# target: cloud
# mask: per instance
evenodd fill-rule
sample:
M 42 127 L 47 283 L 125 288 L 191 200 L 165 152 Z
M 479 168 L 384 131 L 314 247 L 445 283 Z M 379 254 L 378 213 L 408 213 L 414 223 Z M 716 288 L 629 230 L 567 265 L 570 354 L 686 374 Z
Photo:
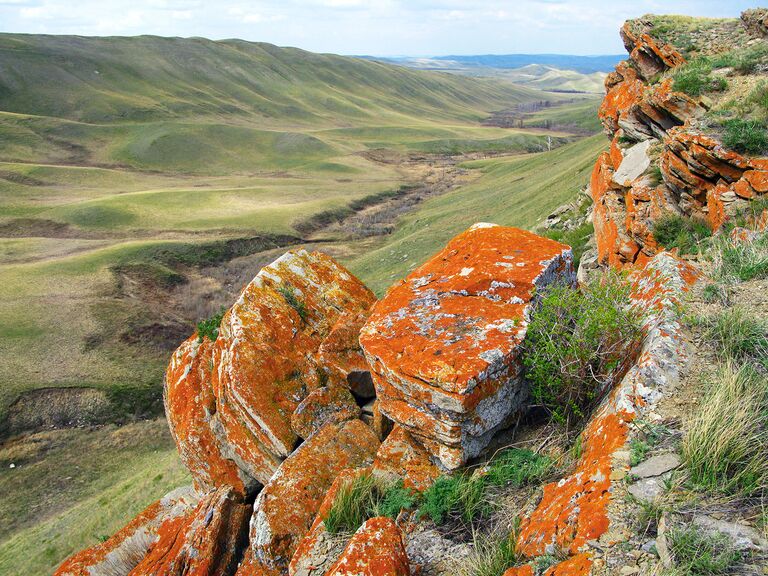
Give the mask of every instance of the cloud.
M 586 54 L 623 52 L 617 29 L 623 20 L 655 11 L 712 16 L 736 16 L 753 3 L 746 0 L 614 0 L 610 3 L 594 0 L 433 0 L 77 0 L 0 0 L 0 30 L 8 32 L 97 35 L 102 34 L 126 35 L 149 34 L 219 38 L 236 38 L 298 46 L 312 51 L 357 54 L 426 56 L 444 54 L 543 52 Z

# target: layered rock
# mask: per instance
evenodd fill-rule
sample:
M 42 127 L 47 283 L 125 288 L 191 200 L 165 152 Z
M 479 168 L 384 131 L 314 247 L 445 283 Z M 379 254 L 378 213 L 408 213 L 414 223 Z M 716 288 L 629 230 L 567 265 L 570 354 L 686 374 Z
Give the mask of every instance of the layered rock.
M 319 353 L 319 361 L 326 371 L 332 384 L 338 382 L 344 384 L 358 399 L 369 399 L 375 397 L 375 391 L 368 366 L 359 344 L 359 334 L 370 313 L 370 309 L 348 312 L 341 315 L 331 331 L 320 346 Z
M 318 511 L 327 491 L 342 471 L 370 465 L 379 446 L 379 442 L 372 430 L 359 419 L 341 423 L 329 423 L 314 434 L 282 463 L 278 471 L 259 494 L 255 503 L 250 528 L 250 545 L 248 555 L 269 568 L 285 571 L 300 541 L 308 531 Z
M 404 487 L 420 491 L 426 490 L 441 474 L 441 470 L 430 460 L 430 455 L 405 429 L 398 425 L 394 427 L 392 431 L 381 445 L 376 455 L 373 465 L 373 474 L 385 484 L 390 484 L 402 479 Z
M 291 427 L 298 436 L 307 440 L 312 434 L 330 422 L 343 422 L 348 420 L 357 419 L 360 415 L 361 411 L 349 389 L 340 385 L 318 388 L 310 393 L 298 406 L 291 417 Z
M 166 411 L 182 458 L 201 488 L 228 485 L 243 493 L 252 491 L 256 485 L 268 482 L 284 458 L 292 452 L 300 438 L 291 425 L 291 417 L 304 399 L 327 380 L 323 358 L 335 358 L 327 369 L 337 371 L 354 363 L 344 363 L 329 353 L 322 354 L 319 349 L 330 335 L 340 333 L 337 324 L 344 312 L 354 317 L 368 310 L 375 298 L 363 284 L 327 255 L 300 250 L 287 253 L 261 270 L 222 319 L 218 338 L 214 342 L 194 336 L 184 343 L 174 355 L 168 369 L 165 390 Z M 346 357 L 354 356 L 354 350 L 347 350 Z
M 401 532 L 395 523 L 388 517 L 378 517 L 367 520 L 358 530 L 352 538 L 339 559 L 326 574 L 330 576 L 410 576 L 410 570 Z
M 630 57 L 606 78 L 606 95 L 598 112 L 604 127 L 612 141 L 610 150 L 599 158 L 593 171 L 591 189 L 595 205 L 594 222 L 599 262 L 617 267 L 645 262 L 660 249 L 653 237 L 654 223 L 667 213 L 706 220 L 714 231 L 762 192 L 766 159 L 747 157 L 725 148 L 715 137 L 706 135 L 694 127 L 707 108 L 707 101 L 674 91 L 672 78 L 657 79 L 667 71 L 686 62 L 675 48 L 652 37 L 652 27 L 640 21 L 624 24 L 621 34 Z
M 508 418 L 522 408 L 526 393 L 521 378 L 520 345 L 525 335 L 534 293 L 552 282 L 574 282 L 572 252 L 567 246 L 522 230 L 487 224 L 477 224 L 449 242 L 444 249 L 390 290 L 374 307 L 368 321 L 361 331 L 360 342 L 371 367 L 382 412 L 408 432 L 446 468 L 456 469 L 484 448 L 494 432 L 507 423 Z

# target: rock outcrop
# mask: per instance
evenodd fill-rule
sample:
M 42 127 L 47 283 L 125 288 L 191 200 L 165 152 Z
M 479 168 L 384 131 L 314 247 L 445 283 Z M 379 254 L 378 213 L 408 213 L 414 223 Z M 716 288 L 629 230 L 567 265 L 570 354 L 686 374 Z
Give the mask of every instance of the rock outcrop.
M 689 95 L 673 89 L 674 81 L 666 72 L 685 64 L 686 60 L 676 48 L 653 36 L 653 27 L 642 20 L 627 22 L 621 32 L 630 60 L 620 63 L 606 79 L 606 95 L 598 112 L 606 132 L 612 139 L 610 151 L 601 155 L 594 167 L 591 183 L 594 206 L 594 223 L 599 262 L 617 267 L 643 263 L 660 250 L 653 233 L 654 223 L 664 216 L 672 214 L 706 221 L 712 230 L 716 230 L 745 207 L 750 200 L 765 193 L 767 158 L 748 157 L 726 148 L 702 118 L 712 103 L 706 97 Z M 760 14 L 745 17 L 749 27 L 759 28 Z
M 336 373 L 343 369 L 363 371 L 359 364 L 345 359 L 356 355 L 348 342 L 343 361 L 329 351 L 339 349 L 325 340 L 340 341 L 337 321 L 352 314 L 354 318 L 368 310 L 375 298 L 365 286 L 327 255 L 300 250 L 288 253 L 261 270 L 222 319 L 219 335 L 215 342 L 194 335 L 174 353 L 166 375 L 165 396 L 166 412 L 181 455 L 200 489 L 228 485 L 243 493 L 250 493 L 260 484 L 267 483 L 285 458 L 292 452 L 300 438 L 291 425 L 292 415 L 308 395 L 328 380 L 327 371 Z M 326 366 L 322 358 L 334 360 Z
M 496 431 L 521 409 L 526 394 L 521 380 L 520 345 L 525 335 L 529 311 L 535 291 L 553 282 L 575 282 L 571 250 L 566 246 L 522 230 L 486 224 L 477 224 L 450 241 L 444 249 L 390 290 L 374 307 L 367 323 L 361 331 L 360 342 L 371 367 L 381 411 L 420 442 L 441 465 L 454 470 L 483 449 Z

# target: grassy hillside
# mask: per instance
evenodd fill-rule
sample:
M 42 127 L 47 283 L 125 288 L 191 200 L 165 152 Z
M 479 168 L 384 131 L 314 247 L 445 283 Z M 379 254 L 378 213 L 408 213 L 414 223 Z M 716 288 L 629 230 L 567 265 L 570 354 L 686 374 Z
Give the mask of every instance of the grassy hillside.
M 473 183 L 426 202 L 419 210 L 404 217 L 394 234 L 381 246 L 349 262 L 350 268 L 380 295 L 393 283 L 435 253 L 454 235 L 477 222 L 484 221 L 530 229 L 557 207 L 572 200 L 580 189 L 587 183 L 596 157 L 606 146 L 604 135 L 596 135 L 547 153 L 526 156 L 468 162 L 464 166 L 473 171 L 479 171 L 482 175 Z

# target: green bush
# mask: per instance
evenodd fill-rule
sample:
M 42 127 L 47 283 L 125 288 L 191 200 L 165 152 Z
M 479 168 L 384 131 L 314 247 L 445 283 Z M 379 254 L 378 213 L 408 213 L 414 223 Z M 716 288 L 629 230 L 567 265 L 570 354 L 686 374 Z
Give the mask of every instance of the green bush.
M 642 315 L 636 308 L 629 306 L 629 287 L 613 275 L 593 282 L 581 290 L 562 285 L 555 285 L 548 288 L 530 322 L 524 346 L 523 360 L 532 399 L 548 409 L 554 419 L 562 423 L 584 417 L 613 382 L 619 370 L 635 350 L 641 337 Z
M 764 493 L 768 488 L 768 381 L 749 367 L 736 368 L 731 364 L 725 364 L 718 373 L 715 381 L 711 382 L 697 412 L 691 420 L 683 440 L 681 453 L 691 481 L 695 486 L 711 491 L 748 495 Z
M 402 510 L 413 509 L 417 503 L 417 498 L 414 492 L 404 487 L 402 480 L 397 483 L 386 488 L 380 492 L 380 496 L 374 510 L 376 516 L 386 516 L 395 520 Z
M 569 230 L 551 230 L 544 233 L 545 236 L 551 239 L 571 246 L 574 256 L 574 267 L 577 268 L 581 258 L 587 247 L 588 242 L 594 231 L 593 226 L 591 222 L 586 222 L 580 226 Z
M 197 323 L 198 341 L 201 343 L 206 336 L 213 343 L 218 337 L 220 325 L 227 308 L 222 308 L 218 313 L 207 319 L 202 320 Z
M 723 122 L 723 133 L 722 138 L 723 144 L 727 147 L 737 151 L 752 154 L 759 154 L 768 151 L 768 127 L 765 122 L 754 119 L 733 118 Z
M 652 232 L 655 240 L 663 247 L 669 249 L 677 248 L 681 254 L 697 253 L 701 250 L 702 242 L 711 236 L 711 230 L 705 221 L 697 218 L 689 218 L 673 214 L 667 214 L 658 219 L 654 224 Z
M 740 553 L 735 549 L 729 537 L 720 533 L 713 535 L 703 533 L 693 526 L 682 529 L 674 529 L 670 531 L 668 539 L 677 574 L 688 576 L 712 576 L 734 574 L 734 568 L 742 561 Z

